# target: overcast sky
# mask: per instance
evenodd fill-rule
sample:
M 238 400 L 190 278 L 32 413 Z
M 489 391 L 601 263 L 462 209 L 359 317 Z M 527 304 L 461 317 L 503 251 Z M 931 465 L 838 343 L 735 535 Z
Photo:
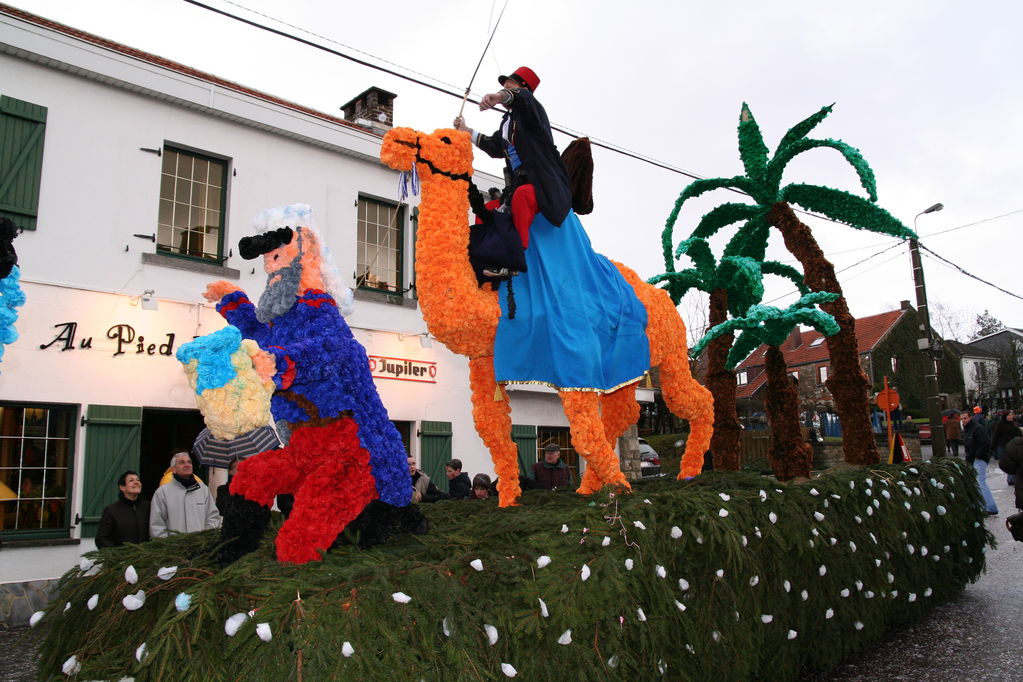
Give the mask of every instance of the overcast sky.
M 916 214 L 940 200 L 946 209 L 919 218 L 921 243 L 966 270 L 1022 296 L 1023 194 L 1021 65 L 1023 61 L 1023 3 L 1015 1 L 909 1 L 637 2 L 511 0 L 473 86 L 474 95 L 497 90 L 496 77 L 527 63 L 543 80 L 537 94 L 554 123 L 704 177 L 741 174 L 735 130 L 742 102 L 748 102 L 772 150 L 788 128 L 822 106 L 836 102 L 834 112 L 812 135 L 841 139 L 859 148 L 876 172 L 880 204 L 911 227 Z M 395 123 L 426 130 L 449 126 L 460 105 L 457 99 L 259 30 L 179 0 L 6 0 L 23 9 L 330 113 L 372 84 L 397 94 Z M 451 0 L 368 2 L 209 0 L 209 4 L 458 91 L 466 87 L 504 0 Z M 595 212 L 583 219 L 596 249 L 649 277 L 665 270 L 660 249 L 660 231 L 687 177 L 595 148 Z M 869 259 L 895 240 L 807 218 L 839 274 L 854 316 L 876 314 L 915 298 L 906 244 Z M 929 298 L 971 318 L 985 307 L 1009 326 L 1023 326 L 1023 301 L 966 277 L 927 256 L 924 261 Z M 784 179 L 860 192 L 854 171 L 832 150 L 814 150 L 791 163 Z M 676 228 L 676 241 L 687 236 L 705 210 L 737 196 L 723 191 L 684 208 Z M 489 132 L 496 128 L 499 115 L 466 107 L 468 125 Z M 766 299 L 782 306 L 792 303 L 791 286 L 769 281 Z M 773 235 L 769 256 L 791 262 L 778 235 Z M 489 159 L 476 166 L 498 172 Z M 561 149 L 571 138 L 556 134 Z

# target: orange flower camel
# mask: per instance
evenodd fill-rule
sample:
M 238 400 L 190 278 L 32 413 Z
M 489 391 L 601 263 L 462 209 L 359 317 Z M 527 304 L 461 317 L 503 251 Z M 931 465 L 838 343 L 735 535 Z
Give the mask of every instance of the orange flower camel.
M 397 170 L 407 171 L 415 167 L 421 179 L 422 192 L 416 249 L 417 290 L 429 332 L 451 351 L 469 357 L 474 423 L 493 459 L 497 476 L 500 507 L 514 505 L 519 495 L 517 449 L 511 437 L 510 405 L 504 387 L 496 383 L 493 360 L 495 338 L 501 313 L 498 296 L 489 284 L 479 288 L 468 258 L 469 222 L 468 182 L 472 172 L 472 151 L 468 133 L 443 128 L 429 135 L 407 128 L 394 128 L 385 135 L 381 151 L 382 162 Z M 679 479 L 698 475 L 713 431 L 712 395 L 691 376 L 684 324 L 666 292 L 645 283 L 628 267 L 614 263 L 646 309 L 651 366 L 659 366 L 664 401 L 674 414 L 690 422 L 691 431 L 678 475 Z M 629 488 L 613 449 L 617 438 L 639 418 L 639 406 L 635 399 L 636 382 L 611 391 L 558 390 L 569 423 L 573 447 L 588 462 L 578 492 L 589 495 L 607 484 Z

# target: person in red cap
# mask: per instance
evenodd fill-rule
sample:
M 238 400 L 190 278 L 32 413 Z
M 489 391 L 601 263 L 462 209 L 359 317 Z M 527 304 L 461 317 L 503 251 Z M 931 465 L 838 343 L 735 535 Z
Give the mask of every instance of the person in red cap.
M 467 127 L 462 117 L 455 118 L 454 128 L 470 133 L 473 143 L 492 158 L 505 158 L 506 202 L 524 247 L 529 247 L 529 226 L 539 211 L 552 225 L 559 226 L 572 208 L 572 194 L 568 172 L 554 143 L 549 120 L 543 107 L 534 96 L 540 80 L 531 68 L 523 66 L 508 76 L 500 76 L 498 80 L 503 89 L 483 96 L 480 103 L 480 111 L 488 110 L 500 104 L 507 108 L 497 131 L 488 136 L 474 131 Z

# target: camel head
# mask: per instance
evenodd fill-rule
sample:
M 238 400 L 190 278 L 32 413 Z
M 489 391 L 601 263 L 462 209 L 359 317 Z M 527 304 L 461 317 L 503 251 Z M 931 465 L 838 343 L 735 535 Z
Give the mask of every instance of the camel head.
M 449 179 L 469 182 L 472 174 L 472 150 L 470 138 L 468 133 L 449 128 L 436 130 L 431 134 L 422 133 L 406 127 L 399 127 L 388 131 L 384 137 L 380 155 L 383 162 L 394 170 L 409 171 L 415 167 L 424 183 L 443 176 Z

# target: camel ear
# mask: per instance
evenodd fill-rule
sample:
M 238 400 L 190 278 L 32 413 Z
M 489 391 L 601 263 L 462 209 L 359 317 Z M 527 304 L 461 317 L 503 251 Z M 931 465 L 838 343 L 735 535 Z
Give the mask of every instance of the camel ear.
M 574 139 L 562 153 L 562 159 L 568 171 L 572 196 L 572 207 L 577 215 L 585 215 L 591 213 L 593 209 L 592 182 L 593 178 L 593 162 L 590 141 L 587 137 Z

